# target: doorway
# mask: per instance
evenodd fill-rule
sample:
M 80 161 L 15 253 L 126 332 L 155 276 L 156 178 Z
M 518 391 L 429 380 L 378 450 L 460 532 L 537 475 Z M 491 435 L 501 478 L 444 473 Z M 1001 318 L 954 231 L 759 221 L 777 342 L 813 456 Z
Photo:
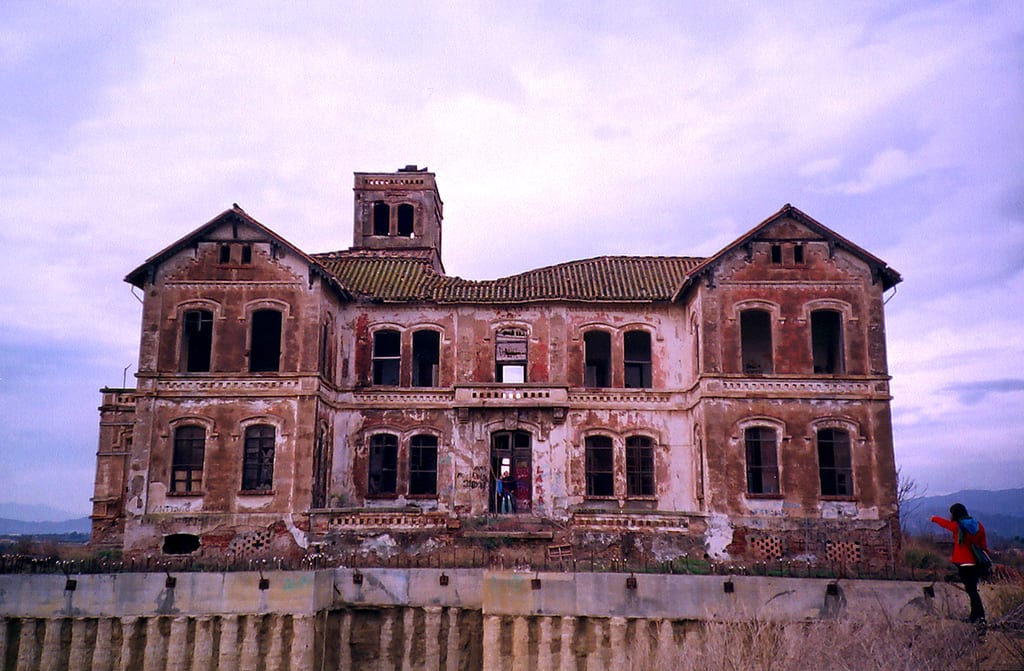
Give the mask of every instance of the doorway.
M 532 495 L 532 443 L 531 436 L 527 431 L 496 431 L 491 437 L 490 471 L 489 482 L 489 511 L 493 514 L 527 514 L 531 513 Z

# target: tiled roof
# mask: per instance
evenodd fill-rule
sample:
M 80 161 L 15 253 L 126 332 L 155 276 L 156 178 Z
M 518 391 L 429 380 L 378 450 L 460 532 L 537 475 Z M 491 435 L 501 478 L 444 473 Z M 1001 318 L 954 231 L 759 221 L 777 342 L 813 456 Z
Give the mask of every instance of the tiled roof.
M 426 301 L 445 303 L 517 303 L 550 300 L 570 300 L 591 302 L 660 301 L 670 300 L 683 283 L 687 272 L 701 262 L 701 257 L 647 257 L 607 256 L 568 262 L 493 280 L 476 281 L 442 275 L 434 271 L 427 259 L 408 255 L 361 251 L 343 251 L 311 255 L 334 276 L 345 289 L 368 298 L 395 302 Z

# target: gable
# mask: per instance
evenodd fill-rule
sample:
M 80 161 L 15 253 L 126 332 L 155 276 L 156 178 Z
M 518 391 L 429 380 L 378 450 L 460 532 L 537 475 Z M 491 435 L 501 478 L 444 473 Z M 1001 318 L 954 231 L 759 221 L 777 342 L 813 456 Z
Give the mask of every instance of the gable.
M 691 289 L 699 280 L 712 284 L 719 273 L 731 273 L 726 267 L 731 265 L 728 261 L 741 257 L 748 263 L 767 256 L 770 265 L 776 263 L 780 272 L 788 269 L 791 275 L 798 276 L 803 268 L 796 257 L 806 253 L 807 264 L 814 254 L 825 253 L 830 260 L 840 251 L 863 268 L 863 272 L 870 274 L 872 282 L 881 283 L 883 291 L 902 281 L 901 275 L 881 260 L 791 205 L 787 204 L 780 210 L 722 249 L 693 268 L 674 296 L 676 301 Z

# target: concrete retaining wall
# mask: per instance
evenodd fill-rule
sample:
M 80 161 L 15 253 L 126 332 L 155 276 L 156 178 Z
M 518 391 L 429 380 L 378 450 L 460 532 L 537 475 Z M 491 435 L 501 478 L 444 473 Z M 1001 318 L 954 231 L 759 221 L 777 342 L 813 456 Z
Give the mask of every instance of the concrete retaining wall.
M 927 613 L 947 613 L 962 605 L 963 595 L 949 586 L 910 582 L 824 580 L 738 576 L 636 575 L 635 587 L 625 574 L 487 572 L 482 570 L 380 569 L 336 569 L 309 572 L 213 573 L 157 574 L 129 574 L 72 576 L 24 575 L 0 575 L 0 668 L 13 671 L 68 669 L 76 671 L 282 671 L 318 669 L 393 669 L 459 671 L 521 668 L 578 669 L 578 657 L 585 657 L 587 670 L 630 668 L 634 671 L 664 668 L 692 642 L 700 620 L 742 620 L 803 621 L 847 613 L 884 613 L 898 620 L 913 620 Z

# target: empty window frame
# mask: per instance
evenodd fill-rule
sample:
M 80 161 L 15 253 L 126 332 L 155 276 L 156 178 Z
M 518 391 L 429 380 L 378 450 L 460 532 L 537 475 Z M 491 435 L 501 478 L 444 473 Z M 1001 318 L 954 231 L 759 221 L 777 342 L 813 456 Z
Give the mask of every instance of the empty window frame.
M 526 331 L 519 329 L 503 329 L 496 332 L 495 345 L 495 361 L 496 367 L 495 380 L 499 382 L 516 384 L 526 382 L 527 351 L 528 337 Z
M 241 247 L 241 264 L 252 264 L 252 246 L 247 244 Z
M 754 374 L 773 373 L 773 363 L 771 321 L 771 315 L 767 310 L 753 309 L 741 311 L 740 320 L 742 368 L 743 373 Z
M 804 248 L 804 244 L 795 244 L 793 248 L 794 262 L 796 264 L 805 264 Z
M 770 248 L 770 255 L 772 264 L 782 264 L 782 244 L 772 244 Z
M 231 246 L 228 244 L 221 244 L 219 248 L 219 262 L 222 264 L 226 264 L 230 263 L 231 259 Z
M 409 446 L 409 495 L 435 495 L 437 491 L 437 464 L 438 442 L 437 437 L 430 435 L 417 435 L 412 437 Z
M 388 204 L 382 201 L 373 202 L 372 212 L 373 236 L 388 236 L 390 232 L 390 208 Z
M 188 425 L 176 428 L 174 432 L 170 490 L 173 493 L 199 493 L 202 485 L 203 468 L 205 451 L 205 430 L 202 426 Z
M 817 310 L 811 313 L 811 331 L 813 366 L 814 373 L 823 374 L 841 374 L 845 372 L 844 351 L 842 328 L 842 313 L 834 310 Z
M 274 426 L 266 425 L 255 425 L 246 428 L 244 442 L 243 467 L 242 489 L 248 491 L 270 491 L 273 487 L 273 479 L 276 431 Z
M 181 370 L 185 372 L 209 372 L 211 368 L 213 313 L 206 310 L 188 310 L 183 314 Z
M 414 232 L 414 207 L 410 204 L 400 204 L 397 209 L 397 233 L 399 236 L 412 237 Z
M 608 332 L 597 330 L 592 330 L 584 333 L 584 354 L 585 362 L 584 385 L 588 387 L 611 387 L 611 337 Z
M 433 330 L 420 330 L 414 332 L 412 336 L 412 387 L 438 387 L 440 333 Z
M 772 427 L 746 427 L 744 434 L 746 461 L 747 493 L 758 495 L 774 495 L 780 493 L 779 484 L 779 473 L 777 451 L 777 433 Z
M 251 319 L 250 361 L 249 372 L 275 372 L 279 370 L 280 364 L 280 358 L 282 326 L 282 314 L 279 310 L 267 309 L 253 311 Z
M 632 330 L 624 333 L 624 387 L 629 388 L 648 388 L 652 387 L 651 337 L 648 332 L 640 330 Z
M 819 470 L 822 496 L 853 497 L 853 488 L 851 446 L 849 434 L 845 431 L 840 429 L 827 428 L 818 430 L 817 435 Z
M 374 333 L 372 359 L 373 385 L 397 386 L 400 382 L 401 350 L 401 336 L 397 330 L 385 329 Z
M 396 436 L 389 434 L 376 434 L 370 438 L 367 490 L 369 496 L 392 496 L 396 494 L 397 488 L 398 441 Z
M 594 497 L 609 497 L 614 496 L 614 455 L 612 439 L 607 436 L 590 436 L 585 439 L 585 463 L 586 495 Z
M 652 438 L 644 436 L 632 436 L 626 439 L 626 470 L 627 496 L 638 497 L 655 496 L 654 480 L 654 450 Z

